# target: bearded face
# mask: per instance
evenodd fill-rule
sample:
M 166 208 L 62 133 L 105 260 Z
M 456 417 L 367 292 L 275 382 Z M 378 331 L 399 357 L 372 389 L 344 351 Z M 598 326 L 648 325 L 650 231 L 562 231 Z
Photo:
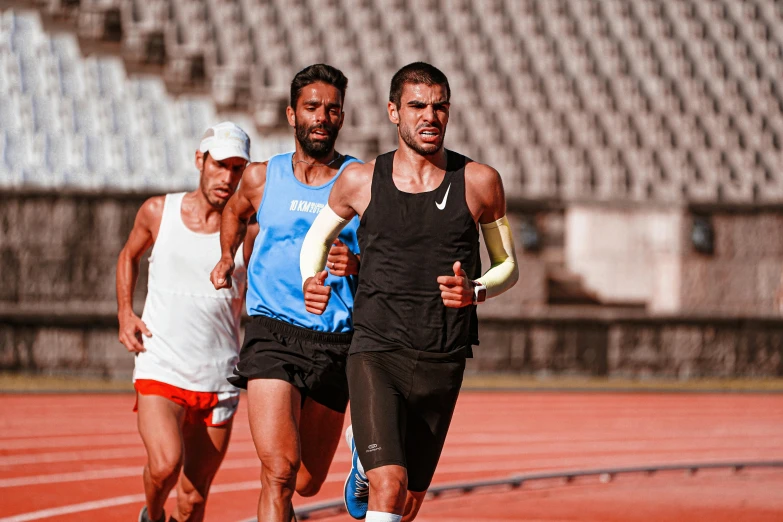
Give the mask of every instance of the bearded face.
M 335 143 L 339 133 L 340 127 L 330 122 L 324 122 L 312 124 L 302 121 L 297 118 L 295 128 L 295 135 L 297 140 L 305 153 L 309 156 L 315 158 L 321 158 L 327 156 L 334 149 Z
M 289 106 L 287 112 L 289 123 L 295 130 L 295 137 L 302 151 L 311 158 L 319 159 L 326 158 L 333 152 L 338 135 L 343 122 L 344 114 L 342 110 L 342 94 L 338 88 L 323 82 L 316 82 L 303 88 L 297 100 L 295 109 Z

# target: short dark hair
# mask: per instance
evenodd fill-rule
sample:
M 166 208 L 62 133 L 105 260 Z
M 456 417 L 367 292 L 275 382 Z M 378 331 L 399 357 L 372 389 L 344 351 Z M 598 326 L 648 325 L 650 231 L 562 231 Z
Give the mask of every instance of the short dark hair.
M 448 80 L 444 73 L 432 65 L 424 62 L 415 62 L 403 67 L 395 73 L 391 81 L 389 100 L 395 104 L 399 110 L 401 103 L 402 90 L 405 84 L 423 84 L 431 86 L 436 85 L 444 85 L 446 90 L 447 102 L 450 98 L 450 89 Z
M 304 87 L 314 83 L 321 82 L 334 86 L 340 91 L 342 100 L 344 101 L 348 80 L 342 72 L 334 67 L 326 64 L 314 64 L 303 69 L 297 73 L 291 83 L 290 92 L 290 106 L 294 109 Z

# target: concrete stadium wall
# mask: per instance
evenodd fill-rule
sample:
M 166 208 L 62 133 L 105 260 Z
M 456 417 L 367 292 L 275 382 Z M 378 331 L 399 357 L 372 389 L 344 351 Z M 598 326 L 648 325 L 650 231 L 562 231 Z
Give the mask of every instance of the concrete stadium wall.
M 500 372 L 532 375 L 625 378 L 659 378 L 683 380 L 701 378 L 783 378 L 783 320 L 705 318 L 593 317 L 575 314 L 553 318 L 532 317 L 514 320 L 483 320 L 481 326 L 481 345 L 475 348 L 475 357 L 468 365 L 468 372 Z M 44 374 L 65 374 L 102 377 L 110 379 L 129 379 L 133 368 L 133 357 L 117 342 L 115 318 L 89 319 L 85 317 L 55 320 L 45 324 L 36 320 L 20 320 L 0 324 L 0 371 L 19 371 Z
M 691 248 L 686 248 L 681 260 L 680 311 L 715 312 L 767 315 L 780 313 L 775 304 L 775 296 L 780 284 L 783 271 L 783 211 L 779 208 L 754 208 L 730 210 L 709 208 L 696 209 L 696 213 L 710 216 L 715 233 L 715 250 L 713 255 L 699 254 Z M 685 224 L 690 228 L 690 220 Z
M 116 313 L 115 280 L 115 269 L 117 257 L 131 230 L 136 213 L 147 196 L 131 194 L 92 194 L 24 193 L 13 192 L 0 194 L 0 270 L 4 281 L 0 288 L 0 315 L 38 313 L 43 315 L 90 311 L 98 315 Z M 139 277 L 137 301 L 143 303 L 143 290 L 146 286 L 146 262 Z
M 776 207 L 698 207 L 640 208 L 629 206 L 610 206 L 593 204 L 570 204 L 566 211 L 566 257 L 568 269 L 582 276 L 588 287 L 593 290 L 607 303 L 620 302 L 645 304 L 650 312 L 670 314 L 712 313 L 752 315 L 778 315 L 774 300 L 783 273 L 783 209 Z M 710 254 L 698 253 L 691 244 L 691 231 L 695 217 L 705 217 L 711 222 L 714 233 L 714 251 Z
M 108 379 L 129 379 L 133 370 L 133 356 L 118 342 L 116 318 L 107 317 L 99 318 L 85 318 L 80 319 L 75 318 L 69 321 L 53 321 L 45 322 L 37 319 L 8 321 L 0 322 L 0 371 L 21 372 L 50 375 L 70 375 L 84 377 L 100 377 Z
M 614 316 L 601 307 L 579 311 L 547 306 L 547 250 L 526 253 L 518 244 L 522 280 L 513 291 L 481 307 L 482 343 L 470 371 L 491 371 L 618 376 L 700 377 L 781 376 L 783 320 L 772 313 L 772 302 L 783 263 L 783 212 L 773 209 L 737 212 L 713 209 L 710 214 L 715 230 L 715 252 L 711 256 L 695 253 L 689 243 L 690 212 L 664 218 L 676 224 L 666 230 L 679 230 L 680 255 L 666 261 L 676 266 L 680 283 L 670 282 L 669 299 L 680 307 L 664 316 L 637 311 Z M 145 195 L 10 192 L 0 199 L 0 370 L 128 377 L 132 368 L 132 358 L 116 340 L 115 261 Z M 602 225 L 570 230 L 562 210 L 527 212 L 518 208 L 510 213 L 513 227 L 535 215 L 546 247 L 559 248 L 571 233 L 608 235 Z M 640 263 L 635 278 L 650 270 L 643 257 L 627 258 L 628 249 L 595 249 L 582 252 L 604 263 Z M 621 213 L 609 222 L 631 223 L 628 235 L 644 228 L 644 221 Z M 146 269 L 141 271 L 135 303 L 140 313 L 146 285 Z M 647 281 L 641 286 L 648 294 L 655 285 Z M 624 278 L 625 284 L 633 283 L 634 277 Z M 729 313 L 746 319 L 729 318 Z
M 558 317 L 534 317 L 510 321 L 486 319 L 481 324 L 481 345 L 474 350 L 476 357 L 468 366 L 468 372 L 507 372 L 538 375 L 562 375 L 587 377 L 692 379 L 697 378 L 783 378 L 783 319 L 730 319 L 719 317 L 702 318 L 621 316 L 602 317 L 598 314 L 563 314 Z
M 567 208 L 565 254 L 568 269 L 582 276 L 587 287 L 597 293 L 603 303 L 631 303 L 648 305 L 651 311 L 662 312 L 676 312 L 681 308 L 679 286 L 682 274 L 681 259 L 688 247 L 683 238 L 685 214 L 682 208 L 640 208 L 601 206 L 586 204 L 575 204 Z

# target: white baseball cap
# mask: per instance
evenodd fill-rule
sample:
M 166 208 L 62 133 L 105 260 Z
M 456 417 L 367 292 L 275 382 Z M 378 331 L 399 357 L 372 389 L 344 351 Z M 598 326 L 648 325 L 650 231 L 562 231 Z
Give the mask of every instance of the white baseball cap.
M 250 138 L 239 126 L 232 122 L 226 121 L 210 127 L 205 132 L 200 143 L 199 150 L 203 153 L 209 152 L 214 159 L 219 161 L 233 157 L 240 157 L 250 162 Z

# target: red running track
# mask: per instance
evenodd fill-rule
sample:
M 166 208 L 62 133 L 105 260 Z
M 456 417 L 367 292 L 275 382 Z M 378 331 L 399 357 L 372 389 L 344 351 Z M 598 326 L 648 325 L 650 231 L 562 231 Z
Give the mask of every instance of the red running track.
M 434 484 L 504 477 L 515 473 L 659 464 L 753 460 L 783 460 L 783 395 L 739 394 L 498 393 L 463 392 Z M 31 520 L 84 521 L 134 521 L 143 502 L 140 473 L 145 459 L 142 444 L 136 431 L 132 395 L 4 395 L 0 401 L 0 522 L 21 522 Z M 484 492 L 427 501 L 417 521 L 425 522 L 500 520 L 573 521 L 645 521 L 650 520 L 783 521 L 783 470 L 756 470 L 735 474 L 718 469 L 690 477 L 672 471 L 651 476 L 626 476 L 606 485 L 587 478 L 565 486 L 557 481 L 531 484 L 515 491 Z M 255 515 L 259 469 L 242 404 L 227 458 L 214 482 L 207 509 L 208 522 L 239 522 Z M 339 497 L 349 465 L 348 449 L 341 445 L 324 488 L 316 498 L 294 500 L 297 506 Z M 352 520 L 345 515 L 328 518 L 335 521 Z

